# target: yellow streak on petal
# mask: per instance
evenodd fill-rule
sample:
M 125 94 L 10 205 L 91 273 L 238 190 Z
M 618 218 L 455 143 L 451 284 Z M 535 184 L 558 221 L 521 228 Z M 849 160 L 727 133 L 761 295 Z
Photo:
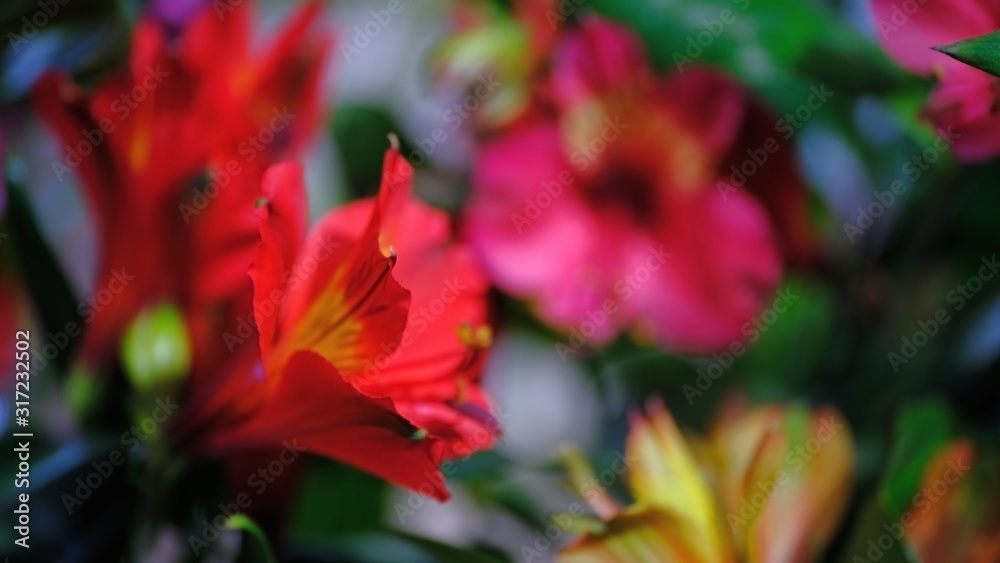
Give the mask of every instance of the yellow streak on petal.
M 627 459 L 630 463 L 630 488 L 638 501 L 673 513 L 691 523 L 699 540 L 696 544 L 701 556 L 707 561 L 725 561 L 728 545 L 722 532 L 718 509 L 713 493 L 703 478 L 696 460 L 670 415 L 660 403 L 651 403 L 646 418 L 638 417 L 633 421 L 627 444 Z
M 359 354 L 357 346 L 363 339 L 362 332 L 366 327 L 359 316 L 370 300 L 379 297 L 372 294 L 373 288 L 349 300 L 347 296 L 347 277 L 353 273 L 346 266 L 340 268 L 290 331 L 281 337 L 268 362 L 268 370 L 279 369 L 296 350 L 312 350 L 328 360 L 346 376 L 363 369 L 363 354 Z M 384 277 L 390 275 L 393 261 L 391 256 L 382 266 L 382 270 L 374 287 L 378 287 Z
M 130 162 L 133 172 L 138 173 L 144 170 L 148 164 L 152 142 L 150 128 L 140 126 L 137 127 L 135 136 L 132 141 L 130 148 Z
M 251 95 L 256 88 L 257 80 L 256 70 L 251 65 L 242 65 L 231 74 L 230 83 L 231 92 L 235 94 L 238 99 L 245 99 Z
M 691 523 L 673 513 L 654 507 L 635 505 L 608 522 L 603 530 L 590 533 L 563 550 L 557 557 L 558 563 L 722 563 L 731 559 L 707 559 L 698 545 L 701 540 Z

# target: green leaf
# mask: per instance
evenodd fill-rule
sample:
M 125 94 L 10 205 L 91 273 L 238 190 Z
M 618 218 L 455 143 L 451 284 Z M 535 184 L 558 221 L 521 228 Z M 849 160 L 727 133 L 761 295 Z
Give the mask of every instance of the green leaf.
M 236 514 L 227 519 L 227 527 L 245 532 L 255 540 L 252 544 L 248 545 L 247 553 L 249 554 L 252 561 L 260 561 L 266 563 L 277 563 L 278 561 L 270 545 L 267 537 L 263 530 L 254 522 L 248 517 L 243 514 Z
M 326 553 L 334 553 L 339 556 L 358 563 L 394 563 L 400 561 L 411 563 L 506 563 L 509 559 L 481 549 L 456 547 L 434 540 L 417 536 L 403 532 L 386 530 L 381 532 L 341 538 L 323 548 Z
M 682 72 L 697 65 L 706 65 L 722 67 L 763 94 L 780 113 L 796 110 L 808 97 L 813 86 L 826 83 L 834 93 L 832 107 L 823 109 L 824 117 L 859 93 L 894 87 L 907 78 L 889 60 L 880 48 L 820 3 L 790 0 L 640 0 L 629 2 L 595 0 L 588 4 L 607 17 L 624 23 L 641 35 L 655 64 L 668 72 Z
M 956 422 L 953 414 L 944 402 L 936 399 L 930 399 L 913 403 L 905 408 L 898 420 L 896 434 L 886 469 L 884 481 L 880 489 L 880 499 L 886 513 L 893 517 L 897 517 L 909 508 L 913 493 L 918 487 L 929 460 L 940 447 L 957 434 Z
M 827 287 L 802 278 L 786 278 L 777 289 L 764 310 L 747 321 L 749 341 L 744 344 L 747 351 L 739 368 L 743 373 L 741 384 L 749 389 L 753 396 L 763 401 L 787 399 L 810 388 L 812 378 L 818 373 L 827 374 L 824 364 L 825 356 L 833 345 L 834 326 L 838 313 L 834 297 Z M 843 377 L 840 372 L 831 377 Z
M 35 220 L 35 215 L 22 186 L 9 182 L 7 220 L 9 221 L 10 235 L 3 243 L 3 249 L 5 254 L 11 249 L 32 299 L 32 303 L 39 316 L 46 335 L 53 334 L 66 339 L 65 347 L 47 362 L 59 368 L 56 372 L 61 375 L 79 340 L 64 335 L 77 329 L 81 324 L 77 301 L 56 256 L 53 254 Z
M 395 532 L 396 536 L 418 547 L 423 551 L 435 557 L 440 561 L 446 561 L 450 563 L 501 563 L 505 560 L 498 556 L 456 547 L 433 540 L 401 532 Z
M 975 37 L 947 45 L 934 47 L 934 49 L 964 63 L 984 71 L 995 76 L 1000 76 L 1000 30 L 988 34 Z
M 332 130 L 344 168 L 344 173 L 347 183 L 353 197 L 365 197 L 377 193 L 382 173 L 382 163 L 385 152 L 389 146 L 388 133 L 401 131 L 399 126 L 389 114 L 381 109 L 363 106 L 347 106 L 339 109 L 334 116 Z M 404 140 L 402 148 L 403 154 L 408 154 L 409 145 Z
M 897 538 L 896 535 L 902 535 L 902 527 L 891 519 L 881 507 L 877 498 L 872 498 L 857 519 L 846 546 L 839 559 L 840 563 L 855 563 L 859 561 L 879 561 L 879 563 L 912 563 L 918 560 L 914 557 L 909 557 L 908 553 L 912 551 L 905 538 Z
M 309 465 L 301 481 L 300 492 L 295 504 L 290 528 L 297 539 L 307 542 L 321 541 L 334 534 L 358 533 L 371 530 L 379 526 L 386 502 L 385 495 L 386 488 L 383 482 L 357 469 L 323 459 L 313 459 Z

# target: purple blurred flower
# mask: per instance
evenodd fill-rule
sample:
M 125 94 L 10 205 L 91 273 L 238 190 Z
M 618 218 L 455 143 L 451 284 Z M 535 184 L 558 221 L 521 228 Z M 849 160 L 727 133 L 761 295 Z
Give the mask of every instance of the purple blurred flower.
M 208 4 L 207 0 L 151 0 L 149 7 L 149 14 L 154 18 L 171 27 L 180 27 L 201 8 Z

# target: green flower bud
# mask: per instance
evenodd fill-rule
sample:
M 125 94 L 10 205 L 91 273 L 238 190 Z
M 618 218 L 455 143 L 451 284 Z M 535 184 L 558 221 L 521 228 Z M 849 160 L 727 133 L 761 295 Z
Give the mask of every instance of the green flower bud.
M 183 380 L 187 374 L 191 363 L 191 344 L 184 317 L 176 306 L 169 304 L 163 304 L 146 310 L 134 319 L 125 334 L 121 349 L 121 359 L 127 376 L 136 390 L 142 392 Z

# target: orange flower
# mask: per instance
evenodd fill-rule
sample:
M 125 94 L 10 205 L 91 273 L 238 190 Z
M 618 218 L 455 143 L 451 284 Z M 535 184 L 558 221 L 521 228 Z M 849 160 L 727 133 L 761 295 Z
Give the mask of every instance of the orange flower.
M 997 478 L 998 459 L 984 452 L 967 439 L 957 439 L 939 448 L 927 463 L 912 505 L 890 529 L 894 534 L 901 529 L 923 561 L 931 563 L 990 563 L 1000 560 L 1000 489 Z

